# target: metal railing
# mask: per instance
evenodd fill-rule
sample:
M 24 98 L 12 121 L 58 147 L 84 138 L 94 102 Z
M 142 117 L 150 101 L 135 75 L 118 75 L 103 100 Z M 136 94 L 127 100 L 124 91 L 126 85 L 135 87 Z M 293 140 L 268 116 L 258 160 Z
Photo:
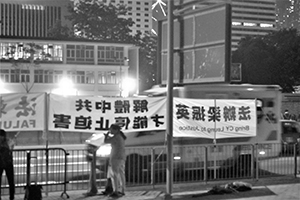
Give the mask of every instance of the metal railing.
M 232 179 L 256 179 L 283 175 L 296 176 L 300 175 L 300 149 L 299 145 L 266 144 L 256 144 L 254 145 L 244 144 L 241 151 L 236 154 L 233 151 L 237 145 L 211 145 L 203 146 L 197 145 L 189 146 L 185 145 L 181 146 L 174 146 L 174 163 L 173 170 L 174 183 L 209 181 Z M 15 181 L 17 189 L 15 193 L 24 193 L 24 188 L 28 183 L 44 185 L 44 192 L 57 191 L 63 191 L 62 196 L 68 190 L 89 190 L 91 163 L 86 158 L 86 149 L 74 150 L 66 150 L 59 148 L 50 148 L 48 149 L 38 149 L 16 150 L 13 151 L 14 159 Z M 126 149 L 127 160 L 126 161 L 126 176 L 127 186 L 134 186 L 164 184 L 166 180 L 167 154 L 165 147 L 131 147 Z M 96 182 L 98 188 L 104 188 L 106 180 L 107 158 L 96 158 Z M 6 178 L 2 177 L 2 194 L 8 194 L 8 186 Z M 262 151 L 262 147 L 266 148 Z
M 35 184 L 37 185 L 41 185 L 46 193 L 53 191 L 63 191 L 61 195 L 62 197 L 64 194 L 68 197 L 67 192 L 67 165 L 68 161 L 67 159 L 68 153 L 62 148 L 35 148 L 33 149 L 17 149 L 13 150 L 14 174 L 16 193 L 23 193 L 27 186 Z M 1 188 L 4 190 L 2 194 L 8 194 L 8 183 L 6 178 L 2 178 Z

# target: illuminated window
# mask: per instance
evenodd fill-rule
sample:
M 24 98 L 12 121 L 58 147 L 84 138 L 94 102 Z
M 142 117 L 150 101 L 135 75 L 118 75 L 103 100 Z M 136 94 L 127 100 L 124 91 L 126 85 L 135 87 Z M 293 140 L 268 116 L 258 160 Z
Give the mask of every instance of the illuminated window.
M 1 81 L 5 82 L 9 82 L 9 69 L 0 69 L 0 77 Z
M 243 24 L 240 22 L 232 22 L 232 25 L 237 26 L 239 26 Z
M 244 22 L 244 26 L 257 26 L 257 24 L 256 23 Z
M 83 71 L 68 71 L 67 73 L 67 77 L 72 80 L 73 84 L 74 83 L 82 84 L 85 83 L 85 72 Z
M 117 84 L 118 82 L 117 83 L 116 73 L 115 71 L 112 71 L 108 72 L 99 72 L 98 75 L 98 83 L 101 84 Z
M 273 24 L 269 24 L 262 23 L 261 22 L 260 27 L 270 28 L 273 27 Z

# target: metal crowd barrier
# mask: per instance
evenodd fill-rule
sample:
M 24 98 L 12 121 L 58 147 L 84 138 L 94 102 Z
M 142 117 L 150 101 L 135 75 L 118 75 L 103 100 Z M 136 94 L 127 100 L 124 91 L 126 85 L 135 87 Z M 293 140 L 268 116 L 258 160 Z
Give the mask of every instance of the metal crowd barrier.
M 25 187 L 31 185 L 39 185 L 43 187 L 43 191 L 47 193 L 53 191 L 62 191 L 61 196 L 66 195 L 68 198 L 67 190 L 67 186 L 68 182 L 67 177 L 67 165 L 68 161 L 67 159 L 68 153 L 62 148 L 35 148 L 33 149 L 17 149 L 13 150 L 14 174 L 15 184 L 16 190 L 16 194 L 20 194 L 25 193 Z M 2 181 L 1 186 L 3 194 L 8 194 L 8 183 L 6 177 L 2 177 Z
M 173 146 L 173 153 L 174 157 L 173 164 L 173 179 L 174 183 L 208 181 L 236 179 L 255 179 L 286 175 L 295 177 L 300 175 L 300 147 L 296 144 L 292 145 L 280 144 L 262 144 L 216 145 L 206 145 L 208 146 L 193 145 Z M 127 157 L 126 166 L 126 173 L 127 185 L 131 186 L 163 184 L 166 182 L 167 154 L 166 147 L 141 147 L 137 148 L 126 148 Z M 233 150 L 240 145 L 240 151 Z
M 173 146 L 174 163 L 173 170 L 173 177 L 174 183 L 193 182 L 239 179 L 255 179 L 285 175 L 296 177 L 300 175 L 300 147 L 296 144 L 292 145 L 274 144 L 240 144 L 242 151 L 235 155 L 233 151 L 237 145 L 223 145 L 208 145 L 204 146 L 196 145 L 191 146 L 189 145 Z M 86 158 L 86 149 L 70 150 L 67 151 L 61 148 L 51 148 L 47 149 L 38 149 L 14 150 L 15 183 L 17 188 L 16 193 L 24 193 L 24 188 L 27 183 L 44 185 L 44 192 L 57 191 L 62 191 L 62 196 L 68 190 L 87 190 L 90 186 L 90 177 L 91 163 Z M 126 148 L 126 186 L 135 186 L 165 184 L 166 180 L 167 156 L 166 147 L 134 147 Z M 106 182 L 107 158 L 100 158 L 96 157 L 96 183 L 98 188 L 104 188 Z M 2 177 L 2 194 L 8 194 L 8 184 L 6 178 Z M 243 154 L 246 150 L 248 154 Z M 25 175 L 30 173 L 30 177 Z M 262 147 L 266 150 L 261 151 Z

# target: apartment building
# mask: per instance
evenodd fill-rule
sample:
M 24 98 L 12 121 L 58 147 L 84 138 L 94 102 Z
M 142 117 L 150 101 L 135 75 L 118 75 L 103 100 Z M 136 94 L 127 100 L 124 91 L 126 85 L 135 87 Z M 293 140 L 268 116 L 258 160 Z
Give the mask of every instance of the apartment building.
M 246 36 L 251 36 L 266 35 L 272 31 L 276 30 L 276 0 L 231 0 L 232 8 L 232 50 L 236 49 L 240 40 Z
M 47 37 L 49 29 L 54 26 L 57 21 L 61 21 L 62 25 L 65 25 L 69 23 L 64 17 L 68 11 L 67 10 L 67 6 L 72 2 L 69 0 L 50 0 L 52 1 L 44 0 L 0 0 L 0 15 L 1 19 L 0 28 L 0 37 L 32 37 L 36 38 Z
M 140 31 L 143 33 L 148 32 L 150 33 L 152 29 L 152 1 L 146 0 L 99 0 L 101 1 L 106 4 L 107 4 L 111 3 L 115 5 L 122 4 L 127 5 L 131 10 L 129 11 L 127 16 L 123 16 L 126 18 L 130 18 L 136 23 L 131 27 L 132 31 L 133 36 L 134 35 L 138 32 L 136 31 Z
M 137 67 L 136 60 L 138 59 L 137 50 L 132 44 L 118 43 L 106 43 L 97 41 L 83 40 L 72 40 L 68 41 L 37 39 L 15 39 L 3 38 L 0 42 L 0 79 L 3 84 L 0 93 L 13 93 L 36 92 L 56 93 L 60 86 L 59 82 L 65 78 L 73 81 L 72 95 L 121 96 L 127 95 L 121 86 L 122 81 L 126 80 L 130 77 L 136 81 L 135 86 L 138 82 L 136 71 Z M 38 45 L 43 48 L 35 52 L 32 57 L 34 62 L 29 62 L 31 53 L 25 53 L 25 48 L 30 48 L 30 44 Z M 135 90 L 132 92 L 137 93 L 137 88 L 130 88 Z M 52 55 L 46 58 L 45 54 Z M 13 50 L 15 54 L 10 54 Z

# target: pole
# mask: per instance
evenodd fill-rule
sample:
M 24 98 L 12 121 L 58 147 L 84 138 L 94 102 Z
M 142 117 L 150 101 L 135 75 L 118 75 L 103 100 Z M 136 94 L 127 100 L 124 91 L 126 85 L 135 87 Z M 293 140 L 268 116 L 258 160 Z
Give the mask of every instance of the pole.
M 166 199 L 172 199 L 173 177 L 173 44 L 174 40 L 173 17 L 173 8 L 174 4 L 173 0 L 169 0 L 168 3 L 168 44 L 168 55 L 167 59 L 168 63 L 167 86 L 167 107 L 166 111 L 167 121 L 167 155 L 167 170 L 166 195 Z
M 122 97 L 122 70 L 121 63 L 122 65 L 122 61 L 121 59 L 119 66 L 120 64 L 119 68 L 120 74 L 120 79 L 119 88 L 120 92 L 119 90 L 119 96 Z
M 48 184 L 49 176 L 49 147 L 48 130 L 48 117 L 49 109 L 48 105 L 49 107 L 50 98 L 50 94 L 45 93 L 45 127 L 44 132 L 45 130 L 46 144 L 46 154 L 45 152 L 46 156 L 46 184 Z M 48 187 L 46 187 L 45 194 L 46 192 L 46 196 L 48 196 Z

